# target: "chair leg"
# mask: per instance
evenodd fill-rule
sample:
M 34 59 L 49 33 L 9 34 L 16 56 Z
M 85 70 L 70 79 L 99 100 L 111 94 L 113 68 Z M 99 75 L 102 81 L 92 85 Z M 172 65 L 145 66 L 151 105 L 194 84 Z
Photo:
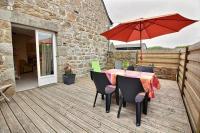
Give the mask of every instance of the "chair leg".
M 98 94 L 98 92 L 96 92 L 96 94 L 94 102 L 93 107 L 95 107 L 96 101 Z
M 102 93 L 102 100 L 104 100 L 104 95 Z
M 151 100 L 151 98 L 148 98 L 149 103 Z
M 142 103 L 138 102 L 136 104 L 136 126 L 140 126 L 141 122 L 141 104 Z
M 120 100 L 118 113 L 117 116 L 118 119 L 120 116 L 120 114 L 123 103 L 122 101 L 123 101 L 122 97 Z
M 119 105 L 119 92 L 118 88 L 116 88 L 115 93 L 116 100 L 116 104 Z
M 111 94 L 106 94 L 106 113 L 109 113 L 110 111 L 110 106 L 111 98 Z
M 143 112 L 146 116 L 147 114 L 148 102 L 148 97 L 145 97 L 144 101 L 143 102 Z
M 10 102 L 9 98 L 2 92 L 0 90 L 0 96 L 1 94 L 3 98 L 1 98 L 7 100 L 6 101 Z M 1 102 L 1 99 L 0 100 Z
M 123 107 L 126 107 L 126 102 L 123 98 Z

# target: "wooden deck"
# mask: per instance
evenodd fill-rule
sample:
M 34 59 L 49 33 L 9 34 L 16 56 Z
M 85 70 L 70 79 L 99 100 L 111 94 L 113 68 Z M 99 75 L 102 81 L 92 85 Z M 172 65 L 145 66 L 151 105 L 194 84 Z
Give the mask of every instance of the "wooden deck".
M 68 86 L 63 84 L 56 84 L 21 92 L 19 92 L 12 98 L 10 103 L 6 102 L 0 102 L 0 133 L 38 133 L 43 132 L 50 133 L 59 132 L 57 133 L 70 132 L 80 133 L 87 132 L 100 132 L 115 133 L 119 132 L 123 133 L 130 132 L 171 132 L 169 133 L 178 132 L 182 132 L 189 133 L 191 130 L 186 113 L 176 82 L 164 80 L 160 80 L 161 84 L 161 90 L 156 91 L 156 98 L 149 103 L 148 114 L 146 115 L 142 115 L 142 122 L 140 127 L 136 127 L 135 122 L 135 107 L 128 104 L 126 108 L 122 108 L 121 116 L 118 120 L 117 115 L 118 106 L 115 103 L 114 97 L 113 99 L 110 113 L 105 113 L 104 101 L 101 100 L 101 96 L 98 97 L 96 107 L 92 107 L 95 95 L 95 88 L 93 82 L 91 82 L 89 78 L 82 78 L 77 80 L 76 84 Z

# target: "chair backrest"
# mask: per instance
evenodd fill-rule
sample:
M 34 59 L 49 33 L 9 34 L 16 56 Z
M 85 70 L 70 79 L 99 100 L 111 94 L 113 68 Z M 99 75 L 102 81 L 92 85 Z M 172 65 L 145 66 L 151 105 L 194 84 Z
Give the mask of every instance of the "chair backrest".
M 129 61 L 125 60 L 123 62 L 123 68 L 126 69 L 129 65 Z
M 137 71 L 146 72 L 154 73 L 153 68 L 154 67 L 148 66 L 138 66 L 134 69 Z
M 135 97 L 136 97 L 138 93 L 143 92 L 144 92 L 144 90 L 141 82 L 139 78 L 133 78 L 121 76 L 118 75 L 117 78 L 117 88 L 119 88 L 119 89 L 121 93 L 121 94 L 126 102 L 135 102 Z
M 116 60 L 115 63 L 115 69 L 122 69 L 122 61 L 118 60 Z
M 98 60 L 94 60 L 91 62 L 92 68 L 92 70 L 96 72 L 101 72 L 100 64 Z
M 111 84 L 108 79 L 105 73 L 91 71 L 90 74 L 91 72 L 91 78 L 94 82 L 95 85 L 98 92 L 102 94 L 105 94 L 105 88 L 107 85 L 111 85 Z
M 134 71 L 134 67 L 135 66 L 131 65 L 127 67 L 127 70 Z

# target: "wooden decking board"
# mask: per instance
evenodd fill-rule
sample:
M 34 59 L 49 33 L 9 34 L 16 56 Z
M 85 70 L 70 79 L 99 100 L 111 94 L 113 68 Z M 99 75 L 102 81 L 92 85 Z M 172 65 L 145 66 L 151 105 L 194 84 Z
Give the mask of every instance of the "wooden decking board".
M 169 133 L 178 132 L 191 132 L 191 130 L 186 113 L 179 91 L 177 85 L 174 81 L 160 80 L 162 90 L 156 91 L 156 98 L 149 103 L 148 114 L 146 115 L 142 115 L 142 122 L 140 127 L 136 127 L 135 122 L 135 106 L 128 104 L 126 108 L 122 108 L 121 116 L 118 120 L 117 115 L 118 107 L 115 103 L 115 98 L 112 99 L 112 104 L 110 113 L 105 113 L 105 101 L 101 100 L 101 96 L 98 97 L 96 107 L 92 107 L 96 90 L 92 81 L 88 78 L 79 78 L 75 84 L 69 86 L 62 84 L 56 84 L 17 93 L 9 103 L 4 102 L 0 103 L 0 131 L 11 132 L 16 132 L 15 128 L 20 130 L 20 132 L 57 132 L 107 132 L 120 132 L 124 133 L 129 132 L 171 132 Z
M 104 110 L 100 113 L 105 112 L 104 106 L 104 102 L 103 104 L 102 102 L 100 106 L 102 107 L 98 108 L 102 110 L 102 109 Z M 112 107 L 113 110 L 111 110 L 113 111 L 109 113 L 112 113 L 113 112 L 116 113 L 117 112 L 118 108 L 118 105 L 117 108 Z M 131 119 L 132 120 L 130 121 L 128 122 L 131 123 L 132 123 L 134 124 L 131 126 L 135 125 L 134 122 L 135 123 L 135 120 L 136 119 L 133 119 L 134 121 L 133 123 L 132 121 L 133 120 Z M 65 94 L 62 92 L 59 94 L 60 97 Z M 159 128 L 164 128 L 166 131 L 167 129 L 170 130 L 170 128 L 161 127 Z M 132 117 L 133 118 L 134 118 L 135 114 L 128 114 L 130 116 L 134 116 Z M 62 87 L 58 89 L 60 90 L 56 91 L 58 92 L 62 90 Z M 90 106 L 92 107 L 91 101 L 90 103 L 89 101 L 88 104 L 91 104 Z M 144 123 L 143 128 L 146 126 Z M 81 99 L 79 100 L 80 102 L 82 98 L 83 100 L 82 96 Z M 100 107 L 98 106 L 96 107 L 94 108 L 96 108 Z M 74 100 L 76 99 L 70 98 Z M 103 109 L 102 106 L 101 105 L 103 105 Z M 115 118 L 116 116 L 116 115 L 115 113 Z M 68 96 L 63 96 L 66 97 Z M 130 119 L 129 119 L 127 120 L 131 120 Z M 155 127 L 154 130 L 155 132 Z M 49 88 L 48 90 L 50 90 Z M 125 113 L 127 114 L 127 112 Z
M 157 105 L 160 106 L 156 109 L 165 109 L 163 110 L 170 109 L 176 111 L 176 113 L 179 113 L 180 110 L 180 115 L 183 115 L 183 113 L 186 118 L 188 116 L 186 115 L 185 114 L 185 109 L 181 100 L 182 100 L 181 96 L 178 96 L 177 98 L 177 94 L 178 92 L 179 94 L 179 89 L 177 93 L 176 94 L 175 92 L 176 96 L 173 96 L 174 99 L 175 97 L 178 101 L 178 104 L 176 101 L 176 105 L 177 104 L 181 105 L 181 107 L 175 107 L 171 105 L 173 104 L 169 104 L 163 103 L 165 104 L 159 104 L 162 102 L 159 102 L 163 99 L 160 100 L 159 96 L 160 97 L 165 98 L 166 100 L 166 96 L 168 100 L 171 98 L 168 98 L 172 96 L 167 96 L 165 95 L 171 94 L 172 89 L 169 94 L 169 92 L 161 95 L 160 91 L 159 94 L 156 94 L 156 99 L 153 99 L 153 101 L 155 101 L 150 103 L 155 105 L 153 107 Z M 94 95 L 94 92 L 91 93 Z M 161 89 L 165 89 L 164 87 Z M 86 84 L 88 84 L 87 82 Z M 167 89 L 169 89 L 168 87 Z M 154 111 L 156 111 L 155 109 Z M 165 106 L 162 106 L 163 105 Z
M 26 104 L 29 105 L 30 109 L 31 107 L 33 111 L 37 113 L 39 117 L 45 121 L 49 126 L 57 132 L 68 133 L 72 131 L 70 131 L 65 127 L 61 124 L 55 119 L 47 112 L 42 108 L 35 103 L 26 96 L 22 94 L 24 93 L 19 93 L 16 95 L 20 96 L 21 100 L 22 98 Z
M 86 131 L 75 124 L 73 123 L 69 120 L 63 115 L 58 112 L 60 111 L 55 110 L 48 105 L 44 102 L 38 98 L 38 94 L 37 93 L 37 97 L 32 93 L 29 91 L 30 92 L 25 92 L 27 96 L 28 96 L 33 100 L 39 104 L 37 105 L 39 105 L 49 112 L 52 116 L 65 126 L 71 131 L 74 132 L 82 132 L 82 133 L 86 132 Z
M 69 112 L 67 108 L 65 110 L 57 101 L 56 103 L 56 99 L 52 98 L 52 99 L 50 98 L 48 99 L 46 99 L 46 95 L 45 97 L 40 97 L 44 102 L 56 110 L 67 118 L 71 121 L 79 126 L 85 130 L 87 131 L 85 132 L 93 132 L 91 131 L 98 132 L 102 132 L 96 128 L 95 128 L 89 124 L 84 122 L 81 118 L 75 116 Z M 50 99 L 52 100 L 51 101 L 54 101 L 52 102 L 49 101 L 51 100 Z
M 65 108 L 65 106 L 70 106 L 68 109 L 68 111 L 72 113 L 74 115 L 80 118 L 85 122 L 86 122 L 91 125 L 95 128 L 97 128 L 102 131 L 105 132 L 119 132 L 115 129 L 113 129 L 107 126 L 105 125 L 107 124 L 103 124 L 103 123 L 92 118 L 87 115 L 86 115 L 81 111 L 76 110 L 75 111 L 74 106 L 72 106 L 69 105 L 71 104 L 64 104 L 64 99 L 59 99 L 59 97 L 54 97 L 54 100 L 55 98 L 57 103 Z M 48 90 L 49 92 L 49 89 Z
M 101 121 L 101 119 L 104 119 L 109 126 L 110 124 L 108 123 L 111 123 L 111 121 L 106 119 L 107 117 L 104 116 L 103 118 L 99 118 L 103 116 L 100 114 L 96 114 L 95 113 L 93 110 L 92 108 L 92 110 L 88 109 L 88 106 L 83 106 L 85 105 L 80 102 L 74 103 L 76 101 L 71 101 L 68 99 L 70 101 L 65 100 L 67 99 L 59 98 L 61 102 L 62 100 L 64 102 L 68 105 L 71 105 L 70 108 L 76 108 L 77 109 L 78 107 L 78 110 L 86 114 L 86 113 L 90 113 L 89 115 L 95 118 L 96 116 L 97 118 L 97 120 Z M 48 95 L 54 97 L 56 97 L 54 96 L 56 95 L 52 96 L 52 94 L 47 94 L 49 93 L 50 90 L 49 89 L 47 90 L 48 92 L 44 92 Z M 114 123 L 113 122 L 112 120 L 112 123 L 113 124 L 116 124 Z M 40 95 L 42 94 L 38 94 L 36 95 Z M 93 114 L 92 116 L 91 114 L 92 112 Z M 41 92 L 42 91 L 38 92 L 41 93 Z M 41 95 L 44 96 L 44 95 L 45 94 Z M 78 105 L 80 106 L 75 106 Z M 72 100 L 74 100 L 73 98 Z M 94 117 L 94 113 L 95 115 Z M 90 107 L 91 109 L 91 106 Z
M 16 133 L 25 133 L 24 129 L 23 128 L 16 118 L 12 111 L 11 111 L 9 107 L 5 101 L 3 101 L 1 105 L 1 109 L 3 116 L 4 114 L 5 121 L 6 121 L 11 132 Z
M 105 105 L 104 100 L 103 102 L 99 96 L 99 101 L 100 103 L 97 102 L 97 104 L 95 108 L 94 108 L 97 113 L 98 110 L 98 113 L 104 114 L 105 112 L 105 115 L 108 119 L 108 116 L 110 120 L 111 118 L 113 122 L 114 119 L 117 119 L 118 121 L 121 120 L 116 118 L 118 109 L 118 106 L 114 104 L 113 103 L 111 107 L 111 111 L 112 112 L 108 113 L 113 115 L 111 116 L 106 115 L 105 111 L 105 107 L 104 107 Z M 92 96 L 92 100 L 89 101 L 85 100 L 81 100 L 83 99 L 82 97 L 78 97 L 78 100 L 77 99 L 77 97 L 72 97 L 67 94 L 68 93 L 64 94 L 62 91 L 59 95 L 61 97 L 63 94 L 64 96 L 62 97 L 69 97 L 71 98 L 67 100 L 73 99 L 72 100 L 74 101 L 81 101 L 81 104 L 86 104 L 88 107 L 88 104 L 91 108 L 93 103 L 94 102 L 89 102 L 92 101 L 93 101 L 93 97 Z M 133 123 L 133 124 L 129 126 L 134 127 L 138 130 L 138 128 L 136 128 L 135 123 L 135 117 L 134 119 L 135 114 L 129 114 L 125 113 L 128 116 L 123 118 L 126 118 L 124 119 L 129 118 L 129 122 L 126 123 Z M 141 128 L 148 130 L 150 133 L 150 130 L 148 126 L 149 125 L 143 124 L 143 127 Z M 57 92 L 61 91 L 62 89 L 62 88 L 61 86 Z M 122 112 L 125 111 L 126 113 L 125 109 L 126 111 L 126 107 Z M 156 130 L 154 127 L 154 131 Z M 133 113 L 133 111 L 131 112 Z M 131 118 L 133 119 L 130 119 Z
M 26 115 L 15 102 L 13 99 L 10 99 L 10 102 L 7 102 L 8 106 L 9 106 L 13 113 L 21 124 L 27 133 L 40 133 L 39 129 L 34 125 L 34 124 Z
M 151 109 L 151 105 L 149 108 L 150 108 L 149 111 Z M 162 112 L 165 110 L 160 110 Z M 155 110 L 157 109 L 153 110 L 154 111 L 157 111 Z M 61 87 L 60 91 L 62 89 Z M 88 100 L 91 101 L 91 100 L 92 99 Z M 90 102 L 91 104 L 93 103 L 91 102 Z M 79 89 L 79 91 L 80 91 L 80 90 Z M 63 91 L 63 93 L 64 93 L 64 92 Z M 150 104 L 151 104 L 151 103 L 150 102 Z M 160 108 L 159 107 L 159 109 L 160 109 Z M 156 113 L 157 113 L 158 112 L 156 112 Z M 165 113 L 165 112 L 164 111 L 164 113 Z M 182 114 L 181 113 L 181 115 L 182 115 Z
M 158 123 L 160 123 L 155 128 L 159 129 L 168 130 L 170 132 L 174 131 L 170 129 L 173 128 L 175 130 L 179 130 L 177 131 L 181 130 L 177 127 L 181 127 L 177 125 L 179 125 L 182 124 L 177 122 L 177 121 L 175 122 L 171 120 L 165 120 L 167 119 L 163 120 L 165 119 L 162 120 L 162 116 L 161 118 L 159 115 L 155 115 L 155 117 L 159 117 L 158 118 L 160 117 L 160 119 L 155 119 L 157 121 L 154 121 L 153 117 L 154 119 L 154 115 L 153 114 L 150 116 L 149 115 L 145 116 L 147 119 L 148 124 L 149 123 L 153 122 L 152 123 L 152 126 L 155 126 L 157 122 Z M 91 105 L 92 107 L 92 104 L 91 99 L 89 100 L 85 100 L 87 99 L 89 99 L 89 97 L 86 98 L 87 97 L 78 97 L 82 99 L 84 98 L 86 99 L 84 100 L 90 102 L 87 104 L 90 104 L 91 103 L 90 107 Z M 131 114 L 128 114 L 130 116 L 135 116 L 135 108 L 134 111 L 134 115 L 133 112 L 129 112 Z M 113 112 L 117 112 L 118 108 L 116 108 L 112 107 L 113 111 Z M 62 87 L 58 90 L 60 91 L 61 90 L 63 90 Z M 76 91 L 74 90 L 76 89 L 72 90 L 70 91 Z M 61 94 L 63 94 L 62 92 L 60 95 L 61 98 Z M 128 112 L 124 112 L 127 114 L 128 113 Z M 149 116 L 151 119 L 148 119 Z M 145 121 L 146 119 L 142 119 Z M 132 121 L 129 122 L 133 123 Z M 67 91 L 66 89 L 65 91 Z M 103 104 L 104 106 L 104 103 Z M 135 121 L 134 122 L 135 124 Z M 169 122 L 170 121 L 172 122 Z
M 45 93 L 48 95 L 46 96 L 45 95 L 45 94 L 43 94 L 44 97 L 47 97 L 50 96 L 54 98 L 55 99 L 57 99 L 57 104 L 58 104 L 64 107 L 67 106 L 71 107 L 70 108 L 66 108 L 67 110 L 73 112 L 77 113 L 73 115 L 77 115 L 77 116 L 82 118 L 82 119 L 84 118 L 80 116 L 83 115 L 87 116 L 87 118 L 85 118 L 86 122 L 87 122 L 92 119 L 94 119 L 92 120 L 97 122 L 93 123 L 91 123 L 95 125 L 92 125 L 98 127 L 99 125 L 100 123 L 101 127 L 104 127 L 105 129 L 106 124 L 110 128 L 113 128 L 113 126 L 115 127 L 114 129 L 116 131 L 113 131 L 113 129 L 112 130 L 112 132 L 121 131 L 122 132 L 128 132 L 130 131 L 126 129 L 119 126 L 115 124 L 110 122 L 111 121 L 105 121 L 104 123 L 104 118 L 98 117 L 100 119 L 94 118 L 98 116 L 93 114 L 91 114 L 93 113 L 89 111 L 93 108 L 90 107 L 89 109 L 87 106 L 86 110 L 84 106 L 82 108 L 78 108 L 75 106 L 77 105 L 71 102 L 68 102 L 66 99 L 62 98 L 61 99 L 61 94 L 56 94 L 57 92 L 53 94 L 54 93 L 50 91 L 52 90 L 48 89 L 47 91 L 43 90 L 39 92 L 42 93 L 40 92 L 45 91 L 44 93 Z M 52 94 L 49 94 L 47 93 L 53 93 Z M 89 113 L 89 115 L 86 114 Z M 87 109 L 87 113 L 86 111 Z M 117 126 L 119 127 L 116 127 Z
M 10 130 L 6 122 L 2 113 L 1 108 L 0 110 L 0 132 L 3 133 L 10 133 Z M 0 109 L 1 107 L 1 102 L 0 104 Z
M 110 121 L 105 119 L 107 117 L 103 117 L 99 116 L 96 112 L 96 114 L 90 110 L 94 110 L 93 109 L 91 105 L 89 109 L 87 106 L 83 106 L 83 104 L 81 103 L 82 105 L 79 106 L 79 108 L 75 106 L 77 105 L 69 100 L 71 99 L 62 98 L 61 95 L 63 95 L 59 93 L 56 95 L 59 95 L 58 100 L 62 101 L 65 105 L 68 105 L 72 107 L 71 109 L 73 109 L 73 111 L 78 111 L 83 113 L 84 114 L 85 114 L 90 117 L 106 125 L 110 126 L 110 127 L 115 129 L 115 130 L 123 132 L 127 132 L 128 130 L 119 126 L 116 124 Z M 74 99 L 70 97 L 70 98 L 74 100 Z M 68 96 L 63 96 L 66 97 Z
M 105 125 L 100 122 L 93 119 L 84 114 L 83 113 L 73 109 L 73 107 L 67 108 L 69 107 L 65 108 L 65 106 L 70 106 L 68 105 L 63 104 L 62 100 L 59 101 L 56 97 L 53 97 L 55 104 L 59 104 L 61 106 L 69 112 L 75 116 L 82 119 L 84 123 L 87 123 L 95 128 L 96 128 L 101 131 L 104 132 L 117 132 L 117 131 Z M 48 98 L 48 100 L 50 100 L 50 99 L 49 95 L 44 96 Z
M 18 105 L 26 114 L 33 122 L 38 128 L 38 130 L 39 128 L 41 132 L 46 133 L 55 133 L 55 131 L 44 121 L 27 105 L 19 96 L 15 95 L 14 97 L 13 95 L 13 98 Z
M 181 124 L 186 124 L 188 125 L 187 115 L 186 114 L 185 109 L 183 105 L 183 102 L 180 100 L 179 100 L 179 104 L 183 106 L 179 107 L 176 107 L 175 105 L 175 110 L 178 108 L 180 109 L 180 108 L 184 110 L 180 115 L 181 116 L 181 115 L 184 116 L 186 121 L 183 120 L 185 119 L 181 119 L 181 117 L 179 117 L 181 121 L 177 120 L 176 119 L 178 117 L 175 117 L 171 116 L 173 117 L 170 117 L 174 119 L 168 121 L 173 121 L 169 123 L 171 123 L 170 127 L 173 127 L 178 130 L 182 130 L 181 129 L 176 127 L 180 127 L 176 125 L 178 124 L 183 125 Z M 163 89 L 171 89 L 171 92 L 176 91 L 178 92 L 174 94 L 178 95 L 177 96 L 177 98 L 176 99 L 181 99 L 181 97 L 179 93 L 179 91 L 177 87 L 177 84 L 175 82 L 171 81 L 166 81 L 169 82 L 171 85 L 164 83 L 163 84 L 164 85 Z M 155 99 L 153 103 L 160 103 L 160 102 L 162 99 L 161 100 L 158 98 L 156 99 Z M 169 104 L 171 106 L 167 107 L 170 109 L 172 107 L 174 107 L 174 106 L 172 103 L 171 105 Z M 165 112 L 167 111 L 163 110 L 162 112 L 156 114 L 161 114 L 162 116 L 163 112 Z M 168 114 L 172 115 L 171 110 L 168 111 L 171 113 Z M 161 80 L 161 85 L 162 83 L 165 80 Z M 84 84 L 88 85 L 88 84 L 86 81 Z M 183 126 L 179 126 L 181 127 L 188 128 L 184 126 Z M 168 93 L 164 94 L 166 95 L 170 94 Z M 163 103 L 164 106 L 167 104 Z M 166 120 L 163 122 L 160 123 L 164 123 Z M 174 116 L 176 116 L 176 112 L 175 114 Z M 175 122 L 175 123 L 174 125 L 173 122 Z M 163 99 L 166 100 L 166 99 L 167 98 Z M 177 101 L 176 104 L 178 104 Z M 149 109 L 150 111 L 150 106 Z M 174 98 L 173 96 L 172 98 Z M 170 99 L 169 97 L 168 99 Z M 158 92 L 159 94 L 159 91 Z M 162 95 L 162 92 L 161 93 Z M 175 118 L 175 121 L 174 120 Z

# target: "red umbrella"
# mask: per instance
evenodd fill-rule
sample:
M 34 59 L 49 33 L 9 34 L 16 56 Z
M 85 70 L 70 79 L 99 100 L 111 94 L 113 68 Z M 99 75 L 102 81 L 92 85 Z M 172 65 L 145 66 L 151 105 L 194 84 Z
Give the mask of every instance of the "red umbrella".
M 143 18 L 128 22 L 122 23 L 107 31 L 103 33 L 100 34 L 104 36 L 109 40 L 116 40 L 120 41 L 127 42 L 138 40 L 140 40 L 140 46 L 142 43 L 142 39 L 150 39 L 159 36 L 163 35 L 180 31 L 183 28 L 195 22 L 197 22 L 197 20 L 192 20 L 184 17 L 179 14 L 171 14 L 167 15 L 161 16 L 145 19 Z M 142 45 L 141 47 L 141 52 L 142 50 Z M 141 54 L 141 58 L 142 60 L 142 56 Z

